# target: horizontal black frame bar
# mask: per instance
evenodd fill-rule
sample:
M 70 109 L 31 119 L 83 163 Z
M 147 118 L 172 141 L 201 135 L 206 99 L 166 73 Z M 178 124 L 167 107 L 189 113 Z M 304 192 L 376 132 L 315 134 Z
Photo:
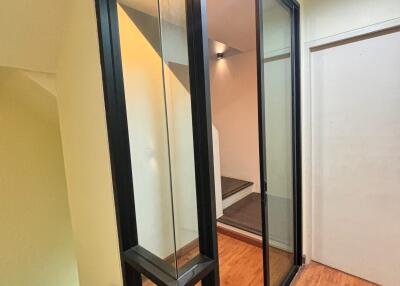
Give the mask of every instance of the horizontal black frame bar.
M 176 278 L 177 272 L 173 265 L 170 264 L 138 245 L 123 253 L 123 260 L 158 285 L 163 286 L 193 285 L 198 282 L 214 268 L 214 261 L 206 257 L 200 255 L 191 260 L 187 265 L 180 269 L 183 274 Z
M 290 285 L 292 282 L 297 273 L 300 268 L 301 267 L 297 265 L 293 265 L 289 271 L 286 277 L 281 284 L 283 286 L 290 286 Z

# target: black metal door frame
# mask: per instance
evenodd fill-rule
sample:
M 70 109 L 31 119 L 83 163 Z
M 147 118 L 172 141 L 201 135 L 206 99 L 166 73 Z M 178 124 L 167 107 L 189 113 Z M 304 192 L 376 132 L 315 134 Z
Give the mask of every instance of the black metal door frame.
M 198 213 L 199 243 L 200 255 L 186 268 L 186 272 L 177 279 L 173 279 L 160 261 L 138 245 L 129 140 L 119 38 L 116 0 L 95 0 L 98 25 L 99 41 L 105 103 L 115 202 L 124 286 L 142 285 L 141 274 L 145 275 L 159 285 L 192 285 L 201 280 L 203 285 L 219 285 L 218 253 L 216 228 L 211 116 L 208 60 L 208 37 L 207 33 L 206 0 L 186 0 L 187 28 L 191 98 Z M 299 13 L 299 4 L 293 0 L 281 0 L 292 12 L 292 90 L 293 108 L 292 113 L 293 125 L 294 225 L 294 264 L 283 285 L 288 285 L 302 263 L 301 184 L 300 78 Z M 265 155 L 264 91 L 263 86 L 262 13 L 262 0 L 255 0 L 256 4 L 258 77 L 259 141 L 260 154 Z M 269 286 L 267 210 L 265 191 L 265 184 L 261 184 L 263 219 L 264 275 L 264 284 Z M 265 181 L 265 157 L 260 155 L 260 181 Z
M 164 261 L 153 255 L 138 244 L 138 236 L 136 222 L 129 138 L 126 109 L 118 25 L 117 0 L 95 0 L 98 26 L 99 42 L 105 104 L 114 193 L 123 279 L 124 286 L 131 286 L 142 285 L 141 273 L 158 285 L 193 285 L 201 280 L 203 285 L 210 286 L 219 285 L 218 249 L 217 244 L 215 203 L 211 113 L 209 83 L 208 54 L 208 39 L 206 26 L 206 0 L 185 0 L 186 6 L 188 48 L 189 60 L 190 86 L 195 165 L 195 169 L 200 255 L 193 259 L 183 270 L 183 274 L 176 278 L 170 275 L 171 271 Z
M 281 284 L 285 286 L 290 284 L 303 262 L 302 253 L 302 189 L 301 137 L 301 107 L 300 102 L 301 98 L 300 85 L 300 8 L 297 0 L 278 0 L 290 10 L 291 14 L 291 57 L 292 73 L 291 77 L 292 93 L 292 121 L 293 171 L 293 206 L 294 250 L 294 263 L 287 276 Z M 263 25 L 263 0 L 255 0 L 256 6 L 257 60 L 257 73 L 258 107 L 259 137 L 260 171 L 260 182 L 266 182 L 266 137 L 265 114 L 264 75 Z M 269 244 L 268 223 L 267 184 L 260 184 L 262 197 L 261 201 L 263 232 L 263 252 L 264 274 L 264 285 L 270 285 L 269 252 Z

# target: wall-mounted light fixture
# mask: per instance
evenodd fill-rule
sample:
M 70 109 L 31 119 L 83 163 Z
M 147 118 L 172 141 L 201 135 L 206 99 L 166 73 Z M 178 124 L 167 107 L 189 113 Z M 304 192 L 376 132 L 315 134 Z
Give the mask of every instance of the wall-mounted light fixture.
M 217 60 L 223 59 L 224 58 L 224 54 L 222 53 L 218 53 L 216 54 L 217 56 Z

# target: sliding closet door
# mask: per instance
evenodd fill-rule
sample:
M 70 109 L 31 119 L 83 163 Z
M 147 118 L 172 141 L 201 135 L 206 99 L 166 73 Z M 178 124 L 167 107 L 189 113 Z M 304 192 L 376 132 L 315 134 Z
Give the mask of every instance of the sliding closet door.
M 298 188 L 300 174 L 297 164 L 300 154 L 298 149 L 299 145 L 296 130 L 299 125 L 296 115 L 296 108 L 298 104 L 296 73 L 296 42 L 295 11 L 296 5 L 290 1 L 272 0 L 261 0 L 259 8 L 259 72 L 259 100 L 261 136 L 260 140 L 262 176 L 265 182 L 263 194 L 264 232 L 264 246 L 268 285 L 276 286 L 288 283 L 296 270 L 296 266 L 300 262 L 295 258 L 299 243 L 295 234 L 297 232 L 295 212 L 299 202 L 295 194 L 299 192 Z

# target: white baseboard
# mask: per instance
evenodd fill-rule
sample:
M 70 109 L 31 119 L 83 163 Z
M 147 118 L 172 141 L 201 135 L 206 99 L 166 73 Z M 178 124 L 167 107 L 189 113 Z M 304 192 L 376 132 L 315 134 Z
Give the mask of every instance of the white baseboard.
M 293 251 L 292 247 L 284 243 L 276 241 L 272 239 L 269 239 L 269 242 L 270 246 L 271 246 L 278 249 L 288 252 L 293 252 Z

